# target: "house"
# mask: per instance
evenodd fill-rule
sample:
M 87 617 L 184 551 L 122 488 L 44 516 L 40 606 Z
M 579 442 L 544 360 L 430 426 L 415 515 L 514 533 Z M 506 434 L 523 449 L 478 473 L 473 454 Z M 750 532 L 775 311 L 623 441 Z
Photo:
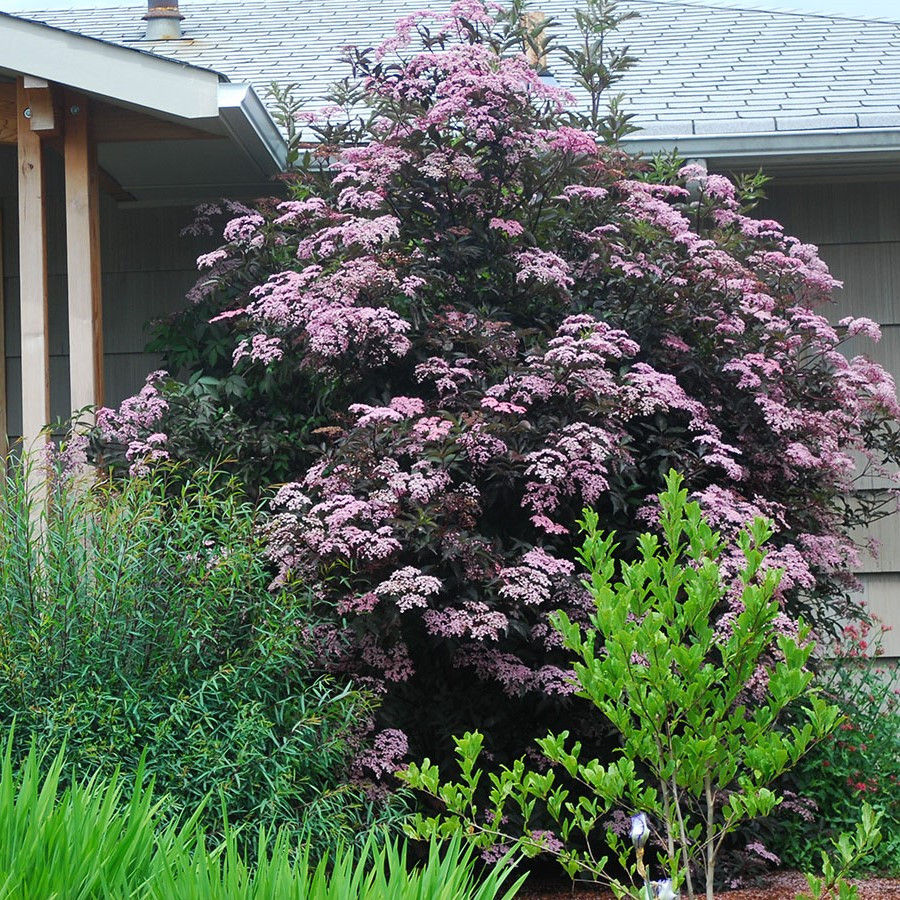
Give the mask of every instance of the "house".
M 207 242 L 177 238 L 197 200 L 223 196 L 247 198 L 268 192 L 284 157 L 284 142 L 262 100 L 271 81 L 295 85 L 296 95 L 313 107 L 341 71 L 339 50 L 348 43 L 376 44 L 390 32 L 393 20 L 418 8 L 412 0 L 351 0 L 313 5 L 289 0 L 185 0 L 152 0 L 104 9 L 69 9 L 0 16 L 0 194 L 6 363 L 0 370 L 0 397 L 5 396 L 0 433 L 33 437 L 48 420 L 95 402 L 114 403 L 136 390 L 154 360 L 143 352 L 142 323 L 175 307 L 194 278 L 193 258 L 209 248 Z M 618 37 L 639 61 L 620 86 L 642 130 L 625 141 L 635 151 L 672 150 L 724 172 L 764 169 L 774 177 L 762 214 L 782 221 L 791 232 L 817 245 L 844 285 L 840 310 L 880 321 L 884 337 L 871 355 L 900 377 L 900 22 L 755 10 L 737 0 L 730 6 L 693 0 L 622 0 L 641 16 L 624 24 Z M 860 573 L 870 608 L 900 626 L 900 527 L 892 517 L 873 529 L 883 546 L 879 559 L 867 558 Z M 571 28 L 571 2 L 536 0 L 531 4 Z M 887 637 L 886 655 L 900 658 L 900 627 Z

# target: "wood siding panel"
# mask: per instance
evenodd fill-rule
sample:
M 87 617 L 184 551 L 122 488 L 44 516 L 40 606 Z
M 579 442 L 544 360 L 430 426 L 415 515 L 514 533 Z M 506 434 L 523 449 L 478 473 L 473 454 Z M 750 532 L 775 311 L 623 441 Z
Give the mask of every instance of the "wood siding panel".
M 68 341 L 67 290 L 65 273 L 48 276 L 49 352 L 51 356 L 68 355 Z M 19 338 L 20 332 L 19 281 L 18 277 L 10 277 L 5 280 L 8 310 L 6 320 L 7 324 L 6 347 L 8 356 L 19 358 L 21 351 Z
M 862 543 L 869 539 L 873 539 L 879 543 L 877 556 L 872 556 L 866 551 L 862 551 L 862 564 L 859 570 L 862 573 L 876 573 L 895 572 L 898 568 L 897 564 L 900 559 L 900 525 L 897 515 L 891 515 L 874 523 L 854 536 L 856 540 Z M 898 594 L 898 616 L 900 616 L 900 594 Z
M 51 382 L 49 423 L 67 418 L 71 411 L 69 407 L 69 368 L 67 356 L 51 356 L 49 362 L 50 384 Z M 21 360 L 18 356 L 7 359 L 7 378 L 9 431 L 11 438 L 16 439 L 22 436 L 22 375 Z
M 101 280 L 104 299 L 104 341 L 107 353 L 143 352 L 150 334 L 145 325 L 149 322 L 183 308 L 185 294 L 195 282 L 198 273 L 192 270 L 158 272 L 140 271 L 105 274 Z M 55 275 L 48 279 L 50 319 L 50 355 L 69 355 L 69 341 L 67 325 L 66 275 Z M 18 357 L 20 353 L 19 340 L 18 278 L 6 278 L 4 282 L 7 295 L 6 326 L 6 351 L 8 356 Z
M 150 321 L 160 318 L 184 307 L 186 294 L 196 281 L 197 274 L 195 270 L 174 270 L 107 273 L 103 279 L 103 292 L 106 299 L 104 314 L 104 338 L 107 353 L 118 353 L 142 351 L 150 335 L 147 325 Z
M 762 202 L 754 214 L 761 218 L 774 218 L 784 225 L 788 233 L 814 244 L 861 243 L 885 241 L 900 241 L 900 182 L 896 181 L 781 185 L 776 182 L 767 187 L 768 199 Z
M 867 316 L 882 324 L 900 325 L 900 242 L 829 244 L 820 246 L 820 255 L 828 265 L 833 275 L 844 283 L 844 287 L 835 292 L 836 303 L 827 309 L 830 318 L 835 321 L 846 315 Z
M 900 374 L 900 324 L 881 325 L 881 340 L 876 343 L 864 336 L 859 335 L 844 342 L 841 347 L 845 356 L 852 357 L 862 355 L 880 364 L 894 373 L 896 379 Z
M 18 212 L 17 199 L 14 188 L 10 193 L 10 188 L 4 184 L 5 191 L 0 200 L 0 213 L 6 226 L 0 239 L 4 262 L 4 278 L 18 277 L 18 246 L 17 241 L 18 227 L 17 220 Z M 10 148 L 0 148 L 0 164 L 5 178 L 0 179 L 1 184 L 10 177 L 7 171 L 9 164 L 9 154 L 1 152 Z M 15 161 L 13 157 L 12 170 L 14 174 Z
M 104 273 L 136 271 L 157 271 L 194 269 L 197 256 L 215 249 L 222 242 L 221 233 L 194 236 L 180 233 L 195 220 L 193 207 L 145 207 L 129 208 L 126 204 L 119 206 L 108 196 L 101 202 L 101 240 Z
M 900 630 L 895 626 L 900 620 L 900 573 L 885 573 L 883 574 L 867 574 L 860 577 L 863 589 L 857 597 L 866 605 L 867 609 L 887 625 L 895 624 L 884 636 L 883 643 L 883 656 L 889 658 L 900 658 Z
M 145 383 L 147 375 L 160 367 L 160 359 L 155 355 L 142 352 L 140 353 L 107 354 L 105 358 L 105 373 L 107 388 L 107 405 L 116 406 L 123 400 L 138 392 Z
M 837 303 L 827 311 L 834 321 L 846 315 L 867 316 L 882 324 L 882 339 L 877 345 L 860 336 L 846 343 L 842 349 L 847 356 L 864 355 L 884 366 L 900 385 L 900 198 L 900 182 L 861 183 L 771 186 L 769 200 L 759 206 L 758 216 L 779 219 L 789 233 L 820 246 L 821 255 L 837 278 L 844 280 L 844 289 L 835 293 Z M 882 543 L 877 559 L 864 552 L 859 574 L 863 586 L 862 601 L 892 629 L 885 635 L 884 658 L 900 658 L 900 516 L 894 514 L 857 533 L 856 538 L 863 544 L 868 536 Z M 882 479 L 865 478 L 857 485 L 863 489 L 888 486 Z
M 883 366 L 893 377 L 896 384 L 900 387 L 900 325 L 881 325 L 882 337 L 878 344 L 861 335 L 846 341 L 842 346 L 842 352 L 849 358 L 859 355 L 863 356 Z M 858 489 L 864 490 L 897 487 L 885 477 L 866 477 L 858 479 L 856 485 Z M 883 560 L 891 559 L 890 568 L 900 571 L 900 546 L 897 551 L 883 554 Z M 900 533 L 900 516 L 895 516 L 888 520 L 896 530 Z M 870 312 L 863 311 L 858 314 L 867 315 L 877 320 Z M 851 307 L 852 314 L 857 314 L 857 310 Z M 864 462 L 860 457 L 860 465 Z

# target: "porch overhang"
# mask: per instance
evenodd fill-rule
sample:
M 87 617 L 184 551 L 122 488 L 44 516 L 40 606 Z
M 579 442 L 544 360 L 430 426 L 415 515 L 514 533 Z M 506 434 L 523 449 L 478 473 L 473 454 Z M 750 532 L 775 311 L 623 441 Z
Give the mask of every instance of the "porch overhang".
M 0 12 L 0 75 L 12 80 L 25 74 L 84 93 L 97 103 L 93 136 L 101 168 L 138 202 L 195 201 L 224 195 L 251 197 L 271 190 L 270 178 L 283 170 L 286 158 L 286 143 L 258 96 L 249 85 L 231 83 L 219 73 Z M 9 128 L 10 87 L 0 97 L 0 142 L 11 142 L 13 129 Z
M 99 193 L 102 189 L 122 202 L 181 203 L 221 197 L 251 197 L 273 192 L 272 176 L 284 169 L 286 144 L 260 100 L 249 86 L 232 84 L 218 73 L 0 13 L 0 144 L 16 145 L 18 158 L 19 279 L 22 373 L 22 436 L 26 449 L 40 442 L 51 416 L 48 342 L 46 153 L 57 152 L 64 162 L 69 346 L 70 408 L 76 411 L 103 405 L 103 358 L 100 259 Z M 0 396 L 0 446 L 6 439 L 5 404 Z M 4 382 L 5 358 L 0 358 L 0 389 Z M 2 318 L 2 285 L 0 281 L 0 322 Z

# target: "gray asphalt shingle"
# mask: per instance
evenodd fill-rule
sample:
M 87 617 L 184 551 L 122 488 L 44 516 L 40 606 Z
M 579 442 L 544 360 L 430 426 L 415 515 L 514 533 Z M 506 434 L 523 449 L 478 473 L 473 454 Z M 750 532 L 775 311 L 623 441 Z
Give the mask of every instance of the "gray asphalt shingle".
M 681 0 L 625 0 L 621 7 L 635 10 L 641 17 L 623 25 L 617 41 L 628 46 L 639 62 L 621 84 L 629 110 L 650 134 L 700 134 L 821 129 L 896 127 L 900 114 L 900 23 L 740 8 Z M 318 106 L 329 85 L 346 72 L 340 62 L 341 48 L 350 43 L 373 46 L 390 34 L 394 20 L 421 7 L 417 0 L 325 0 L 315 4 L 293 0 L 181 0 L 185 40 L 150 43 L 143 40 L 144 2 L 106 9 L 38 10 L 18 15 L 221 72 L 234 82 L 250 82 L 263 98 L 271 81 L 297 84 L 296 94 L 312 107 Z M 533 0 L 532 6 L 559 18 L 562 33 L 572 29 L 571 2 L 564 0 Z M 431 8 L 447 8 L 448 2 L 430 3 Z

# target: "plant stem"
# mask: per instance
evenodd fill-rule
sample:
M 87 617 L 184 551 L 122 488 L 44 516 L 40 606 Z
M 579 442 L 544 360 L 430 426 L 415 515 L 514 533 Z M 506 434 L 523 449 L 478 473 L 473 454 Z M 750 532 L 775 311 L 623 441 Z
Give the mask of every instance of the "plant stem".
M 689 900 L 695 900 L 695 896 L 694 892 L 690 867 L 690 859 L 688 851 L 688 839 L 679 799 L 678 788 L 674 772 L 672 778 L 672 789 L 673 805 L 675 809 L 679 826 L 679 832 L 681 848 L 682 860 L 685 872 L 685 881 L 688 893 Z
M 714 900 L 713 891 L 713 886 L 716 857 L 716 849 L 714 841 L 714 797 L 712 789 L 711 777 L 708 772 L 704 777 L 704 784 L 706 803 L 707 832 L 706 843 L 706 894 L 707 900 Z

